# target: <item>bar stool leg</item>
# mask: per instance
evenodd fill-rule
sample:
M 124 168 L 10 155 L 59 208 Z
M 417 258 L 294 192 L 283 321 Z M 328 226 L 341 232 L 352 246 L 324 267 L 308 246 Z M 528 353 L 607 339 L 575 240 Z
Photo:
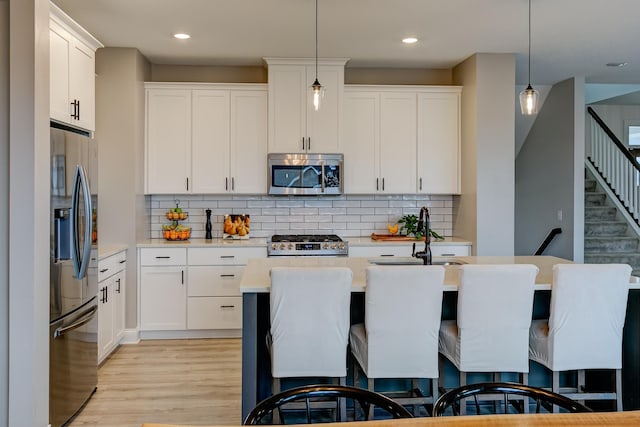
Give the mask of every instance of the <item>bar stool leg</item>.
M 368 420 L 373 420 L 374 418 L 374 405 L 370 403 L 369 407 Z M 375 380 L 370 378 L 368 378 L 368 390 L 373 391 L 375 391 Z
M 617 411 L 623 411 L 622 392 L 622 380 L 621 369 L 616 369 L 615 375 L 616 379 L 616 401 Z
M 556 393 L 560 393 L 559 371 L 553 371 L 552 374 L 552 391 Z M 559 412 L 559 407 L 558 409 L 557 405 L 553 405 L 553 407 L 552 412 L 555 413 Z
M 466 399 L 461 399 L 459 403 L 460 405 L 459 415 L 466 415 Z M 460 381 L 460 386 L 466 385 L 467 384 L 466 379 L 466 372 L 460 371 L 459 375 Z

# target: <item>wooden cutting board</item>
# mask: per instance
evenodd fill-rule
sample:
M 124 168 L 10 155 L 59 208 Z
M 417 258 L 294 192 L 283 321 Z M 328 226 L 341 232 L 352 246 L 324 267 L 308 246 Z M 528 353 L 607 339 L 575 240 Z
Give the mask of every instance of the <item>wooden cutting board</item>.
M 411 236 L 403 235 L 381 234 L 371 233 L 371 240 L 384 241 L 425 241 L 424 236 L 420 239 L 416 239 L 415 237 Z

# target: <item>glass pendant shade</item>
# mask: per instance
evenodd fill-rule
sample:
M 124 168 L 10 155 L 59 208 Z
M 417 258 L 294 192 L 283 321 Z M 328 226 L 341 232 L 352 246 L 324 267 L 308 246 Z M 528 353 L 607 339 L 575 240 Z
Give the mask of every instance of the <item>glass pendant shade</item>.
M 321 101 L 324 96 L 324 88 L 319 82 L 317 77 L 311 87 L 312 88 L 313 100 L 313 106 L 315 111 L 318 111 L 320 109 Z
M 523 115 L 533 115 L 537 113 L 538 109 L 538 100 L 539 96 L 538 91 L 534 90 L 530 84 L 529 84 L 526 89 L 519 93 L 521 111 Z

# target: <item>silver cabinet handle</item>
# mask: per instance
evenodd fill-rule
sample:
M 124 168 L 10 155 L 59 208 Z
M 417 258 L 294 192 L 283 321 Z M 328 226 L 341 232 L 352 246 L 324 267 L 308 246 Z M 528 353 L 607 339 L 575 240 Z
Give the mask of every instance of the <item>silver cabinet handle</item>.
M 220 257 L 220 258 L 225 259 L 232 259 L 236 257 L 232 255 L 223 255 L 221 256 Z
M 220 277 L 225 278 L 231 278 L 235 277 L 235 274 L 220 274 Z
M 422 178 L 419 178 L 419 191 L 422 191 Z
M 221 305 L 220 308 L 235 308 L 235 305 Z

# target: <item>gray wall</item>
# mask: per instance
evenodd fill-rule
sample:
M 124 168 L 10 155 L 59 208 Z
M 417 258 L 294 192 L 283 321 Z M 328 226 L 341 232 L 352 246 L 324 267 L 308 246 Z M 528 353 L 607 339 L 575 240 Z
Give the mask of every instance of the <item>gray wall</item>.
M 575 239 L 584 234 L 579 231 L 583 227 L 584 146 L 584 103 L 579 101 L 584 85 L 574 79 L 568 79 L 553 86 L 516 160 L 516 255 L 532 255 L 552 228 L 561 227 L 562 231 L 550 245 L 544 254 L 581 261 L 580 249 L 574 252 Z M 558 211 L 562 211 L 562 221 L 558 219 Z
M 205 82 L 228 83 L 267 83 L 267 67 L 200 66 L 152 64 L 150 81 L 159 82 Z M 352 68 L 347 65 L 345 72 L 345 84 L 396 84 L 419 85 L 452 85 L 452 71 L 448 69 L 367 68 Z
M 145 198 L 143 193 L 144 157 L 144 91 L 143 82 L 150 77 L 150 65 L 135 48 L 100 48 L 96 55 L 96 129 L 95 136 L 99 149 L 99 180 L 98 242 L 101 249 L 109 246 L 125 244 L 128 248 L 127 255 L 128 264 L 126 282 L 126 328 L 133 328 L 137 326 L 136 309 L 137 305 L 136 270 L 137 260 L 136 241 L 148 237 L 143 234 L 145 230 L 149 230 L 149 217 L 145 209 Z
M 9 199 L 9 132 L 8 128 L 9 114 L 9 100 L 8 96 L 9 90 L 9 5 L 8 0 L 0 0 L 0 205 L 8 207 Z M 0 426 L 7 426 L 8 420 L 8 343 L 9 338 L 8 331 L 9 326 L 8 287 L 8 237 L 9 225 L 8 221 L 1 221 L 0 226 L 0 282 L 0 421 Z
M 8 261 L 9 315 L 8 426 L 46 426 L 48 422 L 49 280 L 49 68 L 48 54 L 49 48 L 49 0 L 10 0 L 9 5 L 9 164 L 9 251 L 11 255 Z M 3 383 L 8 376 L 2 376 Z
M 513 92 L 515 84 L 515 56 L 511 54 L 476 54 L 454 68 L 453 73 L 454 84 L 463 86 L 462 101 L 462 192 L 454 207 L 454 234 L 472 240 L 474 254 L 483 256 L 500 255 L 513 255 L 514 245 L 514 126 Z

